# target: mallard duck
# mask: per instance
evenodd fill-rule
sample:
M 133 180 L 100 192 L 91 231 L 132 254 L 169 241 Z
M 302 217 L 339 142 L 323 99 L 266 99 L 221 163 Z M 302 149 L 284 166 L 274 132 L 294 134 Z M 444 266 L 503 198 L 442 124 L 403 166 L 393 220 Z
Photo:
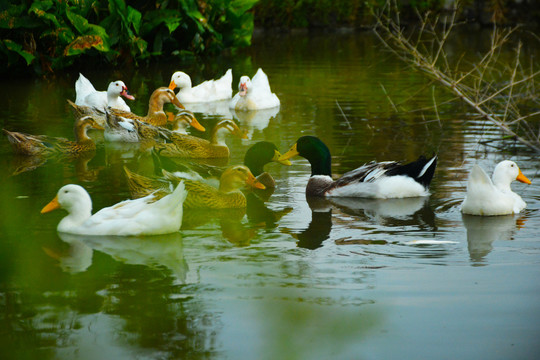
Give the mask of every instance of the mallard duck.
M 230 108 L 237 111 L 258 110 L 272 108 L 280 106 L 280 102 L 277 96 L 273 93 L 271 91 L 268 78 L 260 67 L 252 80 L 247 76 L 241 76 L 239 84 L 239 91 L 232 99 L 229 105 Z
M 154 235 L 172 233 L 179 230 L 182 222 L 183 204 L 187 194 L 184 186 L 181 181 L 172 192 L 158 200 L 152 194 L 136 200 L 125 200 L 113 206 L 104 208 L 92 215 L 92 201 L 87 191 L 79 185 L 69 184 L 62 187 L 58 192 L 55 198 L 40 211 L 46 213 L 59 208 L 65 209 L 69 214 L 58 223 L 57 232 L 86 235 L 112 235 L 121 236 Z
M 491 180 L 484 170 L 477 164 L 474 165 L 470 173 L 467 188 L 467 194 L 461 206 L 461 211 L 465 214 L 486 216 L 514 214 L 518 213 L 526 207 L 526 204 L 519 195 L 513 192 L 510 185 L 515 180 L 528 184 L 532 183 L 521 171 L 515 162 L 507 160 L 503 160 L 495 168 Z
M 176 96 L 181 103 L 197 103 L 212 102 L 232 98 L 232 70 L 230 69 L 219 79 L 206 81 L 194 87 L 193 88 L 190 76 L 183 72 L 179 71 L 174 73 L 171 78 L 169 89 L 173 90 L 177 87 L 180 89 Z
M 171 138 L 173 143 L 157 144 L 155 146 L 156 151 L 165 156 L 172 157 L 195 158 L 224 158 L 229 157 L 229 150 L 225 141 L 226 135 L 231 134 L 241 137 L 245 136 L 233 120 L 223 120 L 216 124 L 212 132 L 210 141 L 197 137 L 175 133 Z
M 150 178 L 135 173 L 124 167 L 128 180 L 128 185 L 133 197 L 136 198 L 150 194 L 154 194 L 159 197 L 168 193 L 172 182 L 173 184 L 180 181 L 184 182 L 188 193 L 184 206 L 187 208 L 209 208 L 213 209 L 242 208 L 246 207 L 246 199 L 240 189 L 246 185 L 256 189 L 265 189 L 264 185 L 258 181 L 245 165 L 236 165 L 230 167 L 221 174 L 219 189 L 205 183 L 181 178 L 171 173 L 163 171 L 165 178 Z
M 75 141 L 71 141 L 64 138 L 45 136 L 47 135 L 32 135 L 16 132 L 11 132 L 3 128 L 3 130 L 12 146 L 15 153 L 30 156 L 39 155 L 56 154 L 75 155 L 86 152 L 95 150 L 96 146 L 93 140 L 89 137 L 87 133 L 89 129 L 93 129 L 104 130 L 91 116 L 86 116 L 76 120 L 74 124 Z
M 371 162 L 344 174 L 341 178 L 334 181 L 331 176 L 331 157 L 329 149 L 319 138 L 312 136 L 304 136 L 299 138 L 289 151 L 281 156 L 280 160 L 290 159 L 297 154 L 305 158 L 311 163 L 311 175 L 306 188 L 306 195 L 311 196 L 382 198 L 399 198 L 425 196 L 429 194 L 428 189 L 435 170 L 437 157 L 433 156 L 430 160 L 421 156 L 418 160 L 404 165 L 396 161 L 380 162 Z
M 81 74 L 75 84 L 76 96 L 75 104 L 81 106 L 86 106 L 103 111 L 108 107 L 110 107 L 125 111 L 130 111 L 130 108 L 120 96 L 124 97 L 131 100 L 135 99 L 129 92 L 126 85 L 120 80 L 112 82 L 109 85 L 107 91 L 97 91 L 88 79 Z
M 275 144 L 265 141 L 260 141 L 251 146 L 246 152 L 244 159 L 244 164 L 261 183 L 267 188 L 275 188 L 275 181 L 269 173 L 264 171 L 264 166 L 271 162 L 277 162 L 284 165 L 291 166 L 290 160 L 279 160 L 280 154 Z M 212 179 L 219 179 L 227 167 L 223 166 L 217 166 L 186 161 L 179 164 L 166 157 L 162 157 L 156 150 L 152 152 L 155 168 L 160 174 L 162 169 L 175 173 L 180 172 L 179 176 L 207 183 L 213 185 Z
M 115 115 L 123 117 L 127 119 L 134 119 L 157 126 L 165 126 L 169 121 L 173 121 L 174 117 L 173 113 L 167 114 L 163 108 L 165 103 L 171 103 L 175 105 L 180 109 L 184 109 L 184 107 L 177 99 L 173 91 L 165 87 L 160 87 L 151 94 L 149 101 L 149 108 L 146 116 L 140 116 L 133 113 L 111 108 L 108 109 L 109 112 Z

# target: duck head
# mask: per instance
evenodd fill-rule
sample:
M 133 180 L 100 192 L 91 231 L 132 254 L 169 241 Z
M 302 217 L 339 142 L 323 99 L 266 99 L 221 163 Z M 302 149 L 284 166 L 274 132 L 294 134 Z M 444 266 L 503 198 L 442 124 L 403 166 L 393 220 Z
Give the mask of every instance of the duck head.
M 82 218 L 86 218 L 90 217 L 91 213 L 92 204 L 90 196 L 84 188 L 78 185 L 73 184 L 69 184 L 61 187 L 55 198 L 42 208 L 41 213 L 47 213 L 60 208 L 65 210 L 71 214 L 82 216 Z
M 318 138 L 314 136 L 302 136 L 297 141 L 287 152 L 279 157 L 280 162 L 286 160 L 298 155 L 308 160 L 311 165 L 312 175 L 324 175 L 331 176 L 331 156 L 330 151 L 326 145 Z
M 249 77 L 244 75 L 244 76 L 241 77 L 239 83 L 239 90 L 238 94 L 241 96 L 246 96 L 251 85 L 251 81 Z
M 192 87 L 192 83 L 190 77 L 190 76 L 183 72 L 179 71 L 173 74 L 169 85 L 169 89 L 173 90 L 177 87 L 181 89 L 184 88 L 190 88 Z
M 223 120 L 216 124 L 213 130 L 211 143 L 216 144 L 225 145 L 225 136 L 229 134 L 234 134 L 232 135 L 245 139 L 247 135 L 239 129 L 238 125 L 234 121 L 230 120 Z
M 177 98 L 174 92 L 170 89 L 166 87 L 160 87 L 154 91 L 150 97 L 149 104 L 149 116 L 152 113 L 159 112 L 163 111 L 164 104 L 169 103 L 173 104 L 181 109 L 186 109 L 180 102 Z
M 131 95 L 128 90 L 126 85 L 122 81 L 118 80 L 119 81 L 112 82 L 109 84 L 107 92 L 108 95 L 118 96 L 122 96 L 130 100 L 135 100 L 134 96 Z
M 246 166 L 242 165 L 238 165 L 230 167 L 224 171 L 220 179 L 220 191 L 227 192 L 237 191 L 238 190 L 246 185 L 252 188 L 261 189 L 265 189 L 265 186 L 257 180 L 257 179 Z
M 191 111 L 187 110 L 183 110 L 176 114 L 174 118 L 172 127 L 173 131 L 185 134 L 188 126 L 191 126 L 200 131 L 204 132 L 205 128 L 200 124 Z
M 531 182 L 521 171 L 515 162 L 508 160 L 504 160 L 499 163 L 495 168 L 492 177 L 494 185 L 503 191 L 510 187 L 511 182 L 515 180 L 522 182 L 522 183 L 531 184 Z
M 244 163 L 251 171 L 255 176 L 259 176 L 260 174 L 264 172 L 263 168 L 267 163 L 272 162 L 277 162 L 284 165 L 290 166 L 291 162 L 288 160 L 280 160 L 281 154 L 273 143 L 266 141 L 260 141 L 255 144 L 249 148 L 246 152 L 244 159 Z

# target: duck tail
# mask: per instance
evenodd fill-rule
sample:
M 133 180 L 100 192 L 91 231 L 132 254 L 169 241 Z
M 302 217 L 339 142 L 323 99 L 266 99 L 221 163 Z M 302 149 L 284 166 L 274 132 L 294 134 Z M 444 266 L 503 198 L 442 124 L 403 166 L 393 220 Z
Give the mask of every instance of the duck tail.
M 431 159 L 427 159 L 422 155 L 416 162 L 421 167 L 419 172 L 417 176 L 415 176 L 415 180 L 421 184 L 425 187 L 428 188 L 433 178 L 437 162 L 437 157 L 435 154 Z

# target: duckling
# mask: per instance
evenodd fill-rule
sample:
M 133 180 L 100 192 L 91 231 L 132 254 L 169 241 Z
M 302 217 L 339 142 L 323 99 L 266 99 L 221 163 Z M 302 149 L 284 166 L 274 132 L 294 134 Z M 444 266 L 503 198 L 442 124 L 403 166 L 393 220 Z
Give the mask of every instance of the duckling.
M 171 183 L 175 184 L 180 181 L 184 182 L 188 195 L 184 204 L 184 208 L 208 208 L 215 209 L 238 208 L 245 208 L 247 204 L 246 198 L 240 189 L 246 185 L 256 189 L 265 189 L 264 185 L 257 180 L 246 166 L 240 165 L 230 167 L 224 171 L 220 179 L 219 189 L 201 182 L 181 178 L 171 173 L 164 171 L 165 178 L 150 178 L 135 173 L 124 167 L 128 180 L 128 185 L 133 197 L 136 198 L 150 194 L 154 194 L 158 198 L 167 194 L 170 192 Z
M 515 180 L 528 184 L 532 183 L 521 171 L 515 162 L 507 160 L 499 162 L 495 168 L 491 180 L 482 168 L 475 164 L 471 170 L 467 186 L 467 194 L 461 206 L 461 211 L 465 214 L 487 216 L 515 214 L 525 209 L 526 204 L 519 195 L 513 192 L 510 185 Z
M 311 163 L 311 175 L 306 188 L 306 196 L 348 197 L 379 198 L 399 198 L 425 196 L 429 194 L 428 189 L 435 170 L 437 157 L 434 156 L 429 160 L 422 156 L 416 161 L 406 164 L 393 161 L 383 162 L 371 162 L 346 173 L 339 179 L 333 180 L 331 176 L 331 157 L 329 149 L 319 138 L 312 136 L 303 136 L 298 139 L 288 152 L 282 155 L 279 159 L 284 160 L 289 159 L 296 155 L 306 158 Z
M 3 130 L 12 146 L 15 153 L 29 156 L 54 154 L 75 155 L 86 152 L 95 150 L 96 146 L 93 140 L 89 137 L 87 133 L 89 129 L 93 129 L 104 130 L 91 116 L 86 116 L 76 120 L 74 124 L 75 141 L 71 141 L 64 138 L 45 136 L 47 135 L 32 135 L 16 132 L 11 132 L 3 128 Z
M 151 94 L 149 101 L 149 108 L 146 116 L 140 116 L 133 113 L 119 110 L 113 108 L 109 108 L 108 111 L 113 114 L 128 119 L 135 119 L 156 126 L 163 126 L 174 119 L 174 115 L 172 113 L 166 114 L 163 108 L 165 103 L 171 103 L 181 109 L 185 109 L 183 105 L 177 99 L 173 91 L 165 87 L 160 87 Z
M 172 143 L 160 144 L 155 145 L 156 151 L 165 156 L 172 157 L 197 158 L 224 158 L 229 157 L 230 152 L 225 141 L 225 135 L 232 134 L 242 138 L 244 136 L 238 126 L 231 120 L 224 120 L 216 124 L 212 132 L 210 141 L 193 136 L 176 133 L 171 136 Z

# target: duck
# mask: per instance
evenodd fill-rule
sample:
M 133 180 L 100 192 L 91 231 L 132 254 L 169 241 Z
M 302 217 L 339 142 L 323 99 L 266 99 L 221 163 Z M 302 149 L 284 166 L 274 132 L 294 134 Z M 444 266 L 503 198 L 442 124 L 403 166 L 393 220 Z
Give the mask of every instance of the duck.
M 188 194 L 184 206 L 186 208 L 205 208 L 216 209 L 239 208 L 245 208 L 247 204 L 246 196 L 239 190 L 246 185 L 255 189 L 265 189 L 264 185 L 260 183 L 246 166 L 242 165 L 235 165 L 226 169 L 220 177 L 219 188 L 216 188 L 203 182 L 182 178 L 163 169 L 164 178 L 151 178 L 135 173 L 124 167 L 128 180 L 128 186 L 134 198 L 154 194 L 157 196 L 163 196 L 170 192 L 170 183 L 184 182 Z
M 183 202 L 188 194 L 181 180 L 172 192 L 158 200 L 153 194 L 134 200 L 126 200 L 109 207 L 104 208 L 92 215 L 92 202 L 89 194 L 82 186 L 74 184 L 65 185 L 59 190 L 55 198 L 40 210 L 42 214 L 61 208 L 67 211 L 68 215 L 61 220 L 57 227 L 57 232 L 84 235 L 109 235 L 122 236 L 159 235 L 177 232 L 181 227 L 183 211 Z
M 82 105 L 77 105 L 71 100 L 67 99 L 67 102 L 70 107 L 75 118 L 76 119 L 83 117 L 88 116 L 92 117 L 99 125 L 105 128 L 106 124 L 106 110 L 99 109 L 88 106 Z
M 76 96 L 75 104 L 81 106 L 86 106 L 104 111 L 108 107 L 115 108 L 124 111 L 131 111 L 130 108 L 120 96 L 122 96 L 130 100 L 135 100 L 134 96 L 130 94 L 127 87 L 124 82 L 119 80 L 111 82 L 108 87 L 107 91 L 97 91 L 88 79 L 79 73 L 79 77 L 75 84 Z
M 511 183 L 516 180 L 526 184 L 531 184 L 531 181 L 523 174 L 518 166 L 515 162 L 509 160 L 505 160 L 498 163 L 495 168 L 491 179 L 479 165 L 475 164 L 472 168 L 468 179 L 466 196 L 461 205 L 461 209 L 462 213 L 470 215 L 489 216 L 517 214 L 526 208 L 526 204 L 520 196 L 511 190 Z
M 187 110 L 182 110 L 174 116 L 172 130 L 166 128 L 161 126 L 155 126 L 139 120 L 135 118 L 126 118 L 115 113 L 111 113 L 107 112 L 107 126 L 104 135 L 105 139 L 109 141 L 130 142 L 148 141 L 153 147 L 153 142 L 170 142 L 173 134 L 187 135 L 186 127 L 191 126 L 200 131 L 204 132 L 205 128 L 198 122 L 193 113 Z
M 225 119 L 216 124 L 212 132 L 210 141 L 194 136 L 175 133 L 171 136 L 172 143 L 166 143 L 156 144 L 154 148 L 161 154 L 168 157 L 199 158 L 229 158 L 230 152 L 225 140 L 226 135 L 231 134 L 240 137 L 245 136 L 233 120 Z
M 88 135 L 88 130 L 91 129 L 103 130 L 103 127 L 98 124 L 91 116 L 85 116 L 75 120 L 74 125 L 75 141 L 71 141 L 65 138 L 57 137 L 53 137 L 45 135 L 33 135 L 17 132 L 13 132 L 3 129 L 3 130 L 12 146 L 15 153 L 28 156 L 51 155 L 55 154 L 72 155 L 76 155 L 96 150 L 96 144 Z
M 280 101 L 276 94 L 272 93 L 267 76 L 260 67 L 252 79 L 245 75 L 240 78 L 239 85 L 239 91 L 232 99 L 229 104 L 230 109 L 234 109 L 236 111 L 246 111 L 266 109 L 272 108 L 280 106 Z
M 112 114 L 128 119 L 135 119 L 156 126 L 164 126 L 169 122 L 174 120 L 174 115 L 171 113 L 166 113 L 163 108 L 165 103 L 171 103 L 181 109 L 185 109 L 183 105 L 179 102 L 174 93 L 174 92 L 166 87 L 160 87 L 153 92 L 150 97 L 148 112 L 146 116 L 140 116 L 128 111 L 124 111 L 109 107 L 107 110 Z
M 159 175 L 163 169 L 173 173 L 181 177 L 204 182 L 217 188 L 215 179 L 219 179 L 227 167 L 223 166 L 218 166 L 186 161 L 179 164 L 166 157 L 161 156 L 157 150 L 153 149 L 152 154 L 156 175 Z M 273 177 L 269 173 L 264 170 L 264 166 L 271 162 L 276 162 L 288 166 L 292 165 L 289 160 L 278 160 L 281 155 L 274 143 L 266 141 L 259 141 L 251 146 L 246 152 L 243 163 L 259 181 L 264 185 L 266 189 L 272 189 L 276 187 L 276 183 Z
M 286 160 L 298 155 L 307 159 L 311 165 L 311 176 L 306 187 L 306 196 L 331 197 L 353 197 L 386 199 L 425 196 L 429 195 L 429 186 L 435 171 L 437 159 L 436 155 L 428 159 L 421 155 L 416 161 L 405 164 L 396 161 L 376 162 L 371 162 L 346 173 L 339 179 L 333 180 L 331 172 L 331 154 L 327 146 L 318 138 L 314 136 L 302 136 L 297 141 L 279 160 Z
M 189 75 L 181 71 L 178 71 L 173 74 L 168 89 L 175 90 L 178 86 L 179 90 L 176 96 L 181 103 L 199 103 L 212 102 L 229 99 L 232 97 L 232 69 L 228 69 L 224 75 L 220 78 L 215 80 L 208 80 L 194 87 L 192 87 L 191 79 Z

